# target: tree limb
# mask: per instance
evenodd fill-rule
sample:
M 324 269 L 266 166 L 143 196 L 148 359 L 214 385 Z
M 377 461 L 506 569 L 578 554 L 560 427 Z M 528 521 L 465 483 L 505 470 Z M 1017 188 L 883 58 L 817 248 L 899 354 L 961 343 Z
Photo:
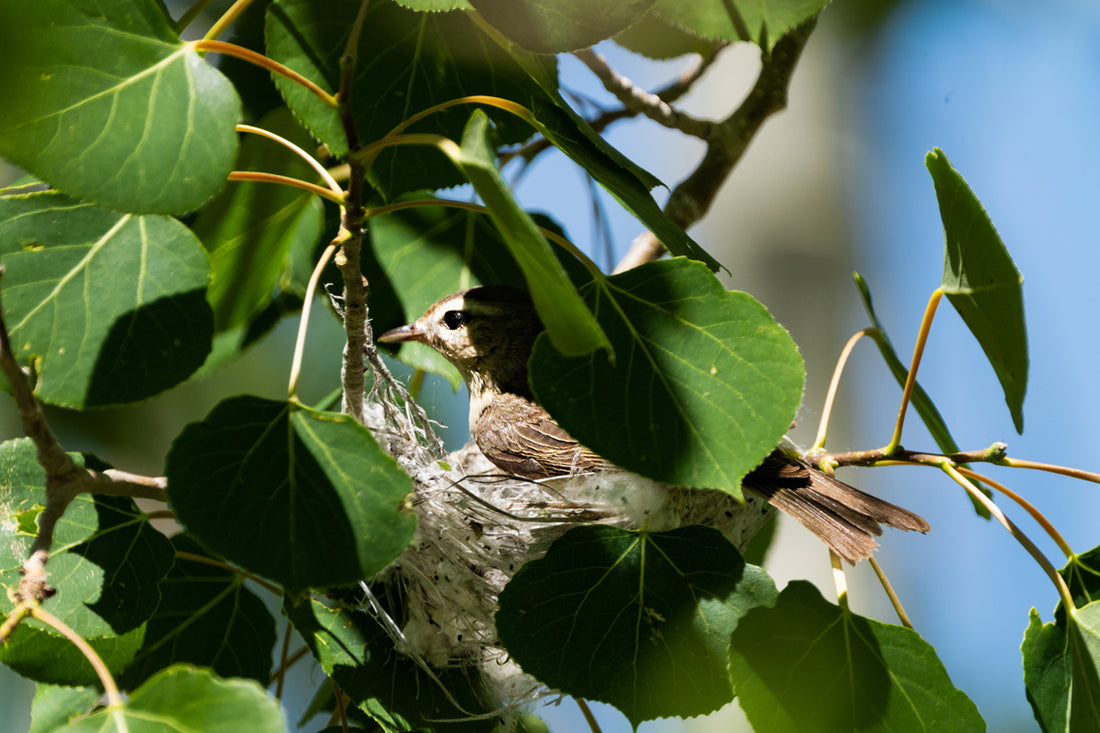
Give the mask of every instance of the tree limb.
M 665 214 L 685 230 L 701 219 L 709 209 L 721 187 L 767 118 L 786 108 L 789 84 L 798 61 L 816 23 L 815 17 L 793 29 L 777 42 L 770 55 L 765 57 L 756 83 L 741 105 L 727 118 L 713 127 L 713 133 L 707 140 L 707 149 L 702 160 L 693 172 L 676 186 L 664 208 Z M 636 239 L 628 253 L 614 270 L 620 272 L 660 257 L 665 251 L 663 246 L 651 232 L 647 232 Z

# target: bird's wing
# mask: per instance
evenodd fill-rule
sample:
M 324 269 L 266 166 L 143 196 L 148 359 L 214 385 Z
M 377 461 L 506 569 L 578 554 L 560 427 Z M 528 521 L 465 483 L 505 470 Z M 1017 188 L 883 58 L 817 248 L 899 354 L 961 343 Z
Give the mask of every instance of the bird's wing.
M 527 478 L 543 478 L 574 473 L 610 469 L 612 465 L 575 441 L 538 404 L 517 395 L 508 394 L 496 398 L 490 406 L 484 410 L 477 422 L 474 432 L 478 446 L 490 461 L 507 472 Z

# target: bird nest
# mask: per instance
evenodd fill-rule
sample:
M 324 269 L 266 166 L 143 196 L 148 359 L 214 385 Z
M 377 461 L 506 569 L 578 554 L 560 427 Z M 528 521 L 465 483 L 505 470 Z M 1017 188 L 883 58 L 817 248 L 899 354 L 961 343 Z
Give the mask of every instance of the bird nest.
M 414 405 L 388 401 L 366 403 L 365 420 L 380 444 L 415 481 L 411 508 L 419 520 L 412 544 L 390 566 L 364 586 L 371 612 L 387 631 L 397 652 L 411 660 L 434 681 L 457 709 L 474 717 L 491 717 L 510 725 L 522 708 L 542 696 L 557 694 L 520 670 L 500 644 L 494 625 L 498 594 L 524 564 L 542 556 L 553 541 L 578 524 L 601 523 L 627 529 L 661 531 L 694 524 L 713 526 L 741 551 L 773 511 L 762 499 L 749 498 L 745 505 L 721 491 L 680 489 L 626 472 L 603 472 L 535 481 L 502 475 L 472 443 L 442 458 L 427 446 L 438 445 L 430 424 Z M 470 680 L 482 709 L 480 713 L 458 704 L 455 691 L 446 689 L 442 673 L 458 668 Z M 400 613 L 391 614 L 382 598 L 399 598 Z

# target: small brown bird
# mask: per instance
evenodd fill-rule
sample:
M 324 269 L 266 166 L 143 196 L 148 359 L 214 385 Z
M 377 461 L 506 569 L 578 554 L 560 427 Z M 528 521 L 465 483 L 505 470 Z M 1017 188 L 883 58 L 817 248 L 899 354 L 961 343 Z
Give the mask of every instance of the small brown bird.
M 502 286 L 484 286 L 457 292 L 436 302 L 416 322 L 388 331 L 378 339 L 383 342 L 418 342 L 431 346 L 456 366 L 465 380 L 470 394 L 470 431 L 480 449 L 492 463 L 510 474 L 532 479 L 617 468 L 571 438 L 534 399 L 528 380 L 528 361 L 535 339 L 544 328 L 526 291 Z M 881 523 L 904 530 L 929 531 L 929 525 L 922 517 L 844 484 L 778 448 L 742 480 L 742 487 L 794 517 L 851 564 L 872 554 L 877 545 L 874 538 L 882 533 Z

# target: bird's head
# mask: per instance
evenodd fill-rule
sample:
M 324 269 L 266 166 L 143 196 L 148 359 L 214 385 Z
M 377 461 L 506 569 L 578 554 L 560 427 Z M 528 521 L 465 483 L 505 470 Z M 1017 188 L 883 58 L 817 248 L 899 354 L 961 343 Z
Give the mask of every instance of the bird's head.
M 438 301 L 413 323 L 390 330 L 379 337 L 380 342 L 419 342 L 433 348 L 455 365 L 471 388 L 492 388 L 529 396 L 530 392 L 527 380 L 527 363 L 535 338 L 544 328 L 526 291 L 504 286 L 482 286 L 454 293 Z

